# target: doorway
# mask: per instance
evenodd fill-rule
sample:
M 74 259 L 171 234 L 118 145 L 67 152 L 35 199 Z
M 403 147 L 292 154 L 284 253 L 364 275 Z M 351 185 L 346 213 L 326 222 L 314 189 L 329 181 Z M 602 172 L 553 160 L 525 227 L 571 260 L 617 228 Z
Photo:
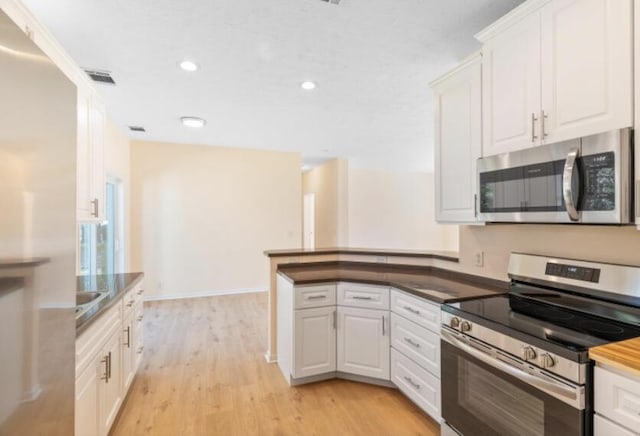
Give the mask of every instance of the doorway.
M 303 249 L 315 249 L 315 193 L 310 193 L 308 194 L 304 194 L 303 201 Z

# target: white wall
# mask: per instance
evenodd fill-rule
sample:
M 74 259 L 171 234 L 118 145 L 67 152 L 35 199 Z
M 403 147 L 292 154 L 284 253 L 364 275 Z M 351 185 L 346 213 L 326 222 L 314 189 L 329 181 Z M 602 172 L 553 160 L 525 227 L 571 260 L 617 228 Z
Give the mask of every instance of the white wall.
M 146 291 L 151 298 L 184 297 L 247 290 L 267 290 L 269 285 L 269 268 L 263 250 L 301 247 L 302 202 L 300 166 L 301 160 L 298 153 L 259 151 L 230 148 L 146 142 L 131 142 L 132 269 L 144 271 Z
M 397 172 L 350 168 L 348 180 L 348 221 L 349 247 L 429 250 L 458 250 L 458 226 L 440 225 L 435 222 L 434 205 L 434 181 L 433 174 L 420 172 Z

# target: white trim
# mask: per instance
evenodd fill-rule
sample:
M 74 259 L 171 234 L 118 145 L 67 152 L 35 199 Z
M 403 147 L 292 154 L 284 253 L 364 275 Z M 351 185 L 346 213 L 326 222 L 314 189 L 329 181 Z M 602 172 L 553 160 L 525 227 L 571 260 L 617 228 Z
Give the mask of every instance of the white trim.
M 452 69 L 430 82 L 429 86 L 433 88 L 437 87 L 441 83 L 457 73 L 462 70 L 473 64 L 482 62 L 482 54 L 481 50 L 477 50 L 477 51 L 465 58 Z
M 69 309 L 76 308 L 76 304 L 66 303 L 42 303 L 38 305 L 39 310 L 40 309 Z
M 551 1 L 552 0 L 528 0 L 505 15 L 481 31 L 474 35 L 475 39 L 483 43 L 520 21 L 525 17 L 538 10 Z
M 277 363 L 278 359 L 276 354 L 272 354 L 269 349 L 267 351 L 264 357 L 265 357 L 266 362 L 271 364 L 272 363 Z
M 252 293 L 267 293 L 269 290 L 262 288 L 243 288 L 245 289 L 226 290 L 208 291 L 185 294 L 184 293 L 163 295 L 154 296 L 154 295 L 144 297 L 144 301 L 159 301 L 183 299 L 197 298 L 219 296 Z

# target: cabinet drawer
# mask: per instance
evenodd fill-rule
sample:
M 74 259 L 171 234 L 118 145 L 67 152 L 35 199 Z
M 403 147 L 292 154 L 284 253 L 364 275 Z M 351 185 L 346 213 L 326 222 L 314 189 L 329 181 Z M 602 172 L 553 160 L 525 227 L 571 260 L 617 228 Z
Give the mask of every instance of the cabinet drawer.
M 357 307 L 387 310 L 389 309 L 389 288 L 377 286 L 349 283 L 339 283 L 337 287 L 338 297 L 338 305 L 345 306 Z
M 336 304 L 336 284 L 322 284 L 324 285 L 302 286 L 296 286 L 294 291 L 295 299 L 295 309 L 303 309 L 315 307 L 331 306 Z
M 440 305 L 432 303 L 420 298 L 416 297 L 395 289 L 391 289 L 391 311 L 399 314 L 412 321 L 434 332 L 439 334 L 440 328 Z
M 596 414 L 594 417 L 594 436 L 636 436 L 637 434 L 630 431 L 614 423 L 603 417 Z
M 391 317 L 391 343 L 392 347 L 399 351 L 432 374 L 439 378 L 440 376 L 440 336 L 437 334 L 420 326 L 413 322 L 406 319 L 392 312 Z
M 595 384 L 594 396 L 595 406 L 595 411 L 599 414 L 617 423 L 629 428 L 640 428 L 640 381 L 632 378 L 628 378 L 609 370 L 600 367 L 596 367 L 594 372 Z
M 394 349 L 391 349 L 391 374 L 392 382 L 408 397 L 435 420 L 441 423 L 441 414 L 440 410 L 441 398 L 441 393 L 440 380 L 428 372 Z

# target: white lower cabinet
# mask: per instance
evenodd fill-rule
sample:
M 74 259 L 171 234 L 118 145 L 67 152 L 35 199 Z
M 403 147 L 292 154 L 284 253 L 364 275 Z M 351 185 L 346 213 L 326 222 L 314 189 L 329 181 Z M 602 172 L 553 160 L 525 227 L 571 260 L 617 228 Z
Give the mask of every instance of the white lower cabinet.
M 390 380 L 390 366 L 389 355 L 390 349 L 389 312 L 385 310 L 367 309 L 338 306 L 338 327 L 337 332 L 338 338 L 337 367 L 338 371 L 358 375 L 386 380 Z
M 596 414 L 594 417 L 594 436 L 635 436 L 639 433 L 635 433 L 601 416 Z
M 329 306 L 300 310 L 296 310 L 294 322 L 294 339 L 293 378 L 301 378 L 336 371 L 336 306 Z
M 436 333 L 419 326 L 397 314 L 391 313 L 391 343 L 393 348 L 401 352 L 437 377 L 440 377 L 440 336 Z
M 134 377 L 142 356 L 142 285 L 138 284 L 117 303 L 103 314 L 76 339 L 75 429 L 75 436 L 107 436 L 114 422 Z
M 423 410 L 439 422 L 441 413 L 441 394 L 440 379 L 418 365 L 398 351 L 392 348 L 391 353 L 391 366 L 392 382 L 406 395 Z
M 602 418 L 606 418 L 606 422 L 602 420 L 596 426 L 595 436 L 617 434 L 623 435 L 628 433 L 606 433 L 597 429 L 607 429 L 613 425 L 626 428 L 629 434 L 640 434 L 636 431 L 640 428 L 640 379 L 636 376 L 596 365 L 594 372 L 594 407 L 596 414 Z M 635 429 L 635 433 L 627 429 Z

